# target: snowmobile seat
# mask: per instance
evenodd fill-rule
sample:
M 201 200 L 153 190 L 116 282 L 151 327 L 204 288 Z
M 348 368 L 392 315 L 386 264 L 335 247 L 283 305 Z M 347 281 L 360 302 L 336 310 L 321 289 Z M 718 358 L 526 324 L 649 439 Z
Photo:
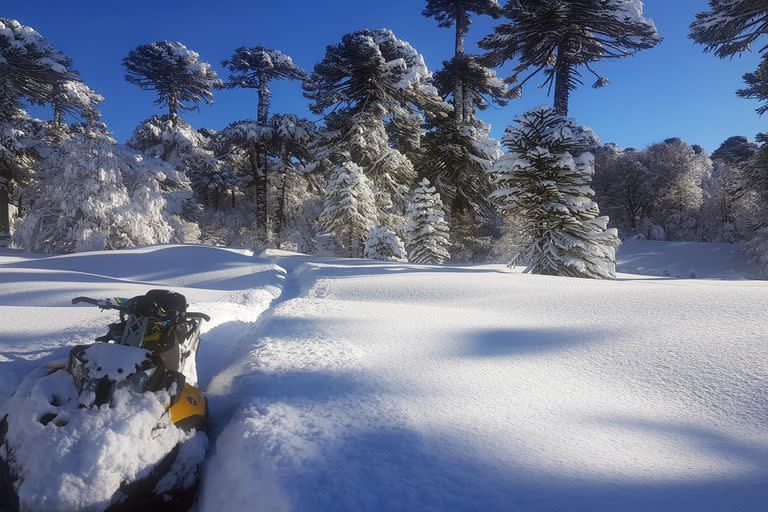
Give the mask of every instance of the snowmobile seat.
M 188 307 L 186 299 L 182 294 L 165 290 L 151 290 L 144 295 L 134 297 L 129 301 L 128 314 L 122 329 L 131 328 L 134 323 L 141 323 L 139 330 L 142 334 L 139 340 L 141 345 L 159 356 L 163 361 L 167 369 L 178 372 L 181 359 L 181 351 L 180 346 L 184 344 L 191 333 L 187 322 L 181 321 Z

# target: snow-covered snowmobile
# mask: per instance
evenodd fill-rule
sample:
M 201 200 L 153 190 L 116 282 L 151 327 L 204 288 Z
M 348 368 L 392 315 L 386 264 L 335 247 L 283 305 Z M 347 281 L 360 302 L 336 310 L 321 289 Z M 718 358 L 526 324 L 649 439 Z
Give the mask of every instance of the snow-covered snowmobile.
M 0 409 L 0 510 L 106 510 L 111 512 L 133 510 L 186 510 L 193 502 L 210 433 L 207 399 L 195 386 L 194 359 L 199 342 L 201 322 L 210 318 L 205 314 L 188 312 L 185 296 L 164 290 L 153 290 L 142 296 L 101 300 L 79 297 L 72 300 L 73 304 L 84 303 L 119 311 L 120 321 L 110 325 L 109 332 L 91 344 L 72 347 L 67 362 L 48 364 L 29 375 Z

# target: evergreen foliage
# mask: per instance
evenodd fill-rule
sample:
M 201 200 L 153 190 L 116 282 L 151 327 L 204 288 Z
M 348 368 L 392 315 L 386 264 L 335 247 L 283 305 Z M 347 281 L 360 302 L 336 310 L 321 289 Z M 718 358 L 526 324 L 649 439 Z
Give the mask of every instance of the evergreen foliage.
M 10 217 L 11 195 L 15 187 L 30 177 L 36 154 L 35 150 L 36 142 L 45 136 L 41 127 L 22 110 L 22 103 L 45 104 L 58 89 L 68 82 L 78 80 L 77 75 L 71 68 L 71 60 L 58 50 L 54 49 L 46 39 L 32 28 L 10 19 L 0 18 L 0 246 L 7 245 L 10 237 Z
M 157 188 L 152 188 L 152 181 L 135 187 L 130 194 L 123 181 L 122 169 L 127 165 L 113 150 L 113 144 L 103 139 L 88 138 L 78 135 L 61 143 L 43 162 L 44 169 L 35 185 L 28 190 L 34 201 L 34 209 L 26 214 L 14 233 L 14 243 L 26 251 L 60 253 L 123 248 L 130 246 L 169 242 L 171 229 L 163 217 L 164 199 Z
M 444 218 L 445 213 L 440 196 L 425 177 L 423 178 L 413 193 L 408 211 L 408 223 L 406 227 L 407 239 L 405 244 L 408 254 L 408 260 L 413 263 L 428 264 L 441 264 L 450 257 L 449 227 Z
M 590 138 L 589 130 L 578 126 L 574 122 L 559 115 L 550 107 L 540 107 L 517 118 L 517 126 L 507 128 L 503 143 L 508 151 L 496 164 L 492 174 L 500 188 L 491 195 L 502 210 L 526 219 L 523 231 L 530 242 L 521 255 L 528 266 L 526 271 L 539 274 L 594 278 L 610 278 L 615 276 L 615 249 L 620 243 L 616 229 L 607 229 L 609 218 L 600 215 L 598 206 L 593 200 L 594 192 L 590 186 L 594 167 L 594 157 L 586 151 Z
M 699 12 L 690 28 L 690 37 L 696 42 L 705 46 L 705 52 L 714 52 L 718 58 L 729 58 L 750 50 L 758 39 L 768 34 L 768 2 L 764 0 L 709 0 L 709 11 Z M 768 111 L 768 47 L 761 46 L 762 61 L 756 71 L 743 75 L 747 87 L 736 92 L 742 97 L 759 100 L 763 103 L 756 111 L 761 115 Z
M 407 258 L 404 245 L 396 233 L 392 230 L 386 227 L 379 225 L 374 225 L 369 232 L 365 244 L 364 257 L 370 259 L 401 262 L 407 261 Z
M 269 82 L 278 79 L 306 80 L 307 76 L 305 72 L 295 65 L 290 57 L 279 51 L 260 46 L 238 48 L 229 59 L 222 61 L 222 65 L 228 69 L 229 77 L 223 86 L 227 88 L 249 88 L 258 90 L 258 103 L 256 123 L 259 128 L 266 129 L 269 121 L 270 95 Z M 268 171 L 267 167 L 268 149 L 258 138 L 250 147 L 253 153 L 251 163 L 252 184 L 255 192 L 257 234 L 258 242 L 262 245 L 266 243 L 268 235 Z
M 201 101 L 212 104 L 213 88 L 221 84 L 209 63 L 201 61 L 198 53 L 188 49 L 180 42 L 161 41 L 137 46 L 122 60 L 126 71 L 125 80 L 145 90 L 153 90 L 159 95 L 155 103 L 161 107 L 167 106 L 169 115 L 173 122 L 177 120 L 179 110 L 191 110 Z
M 374 197 L 370 182 L 360 167 L 352 162 L 346 162 L 337 166 L 332 174 L 327 187 L 322 210 L 319 220 L 320 225 L 325 232 L 335 235 L 337 243 L 343 243 L 349 257 L 359 257 L 361 246 L 369 231 L 373 227 L 377 214 Z
M 421 111 L 446 116 L 447 110 L 430 81 L 431 75 L 421 55 L 408 43 L 399 39 L 388 29 L 362 30 L 344 36 L 339 44 L 328 47 L 326 54 L 304 86 L 305 96 L 312 101 L 311 110 L 318 114 L 327 113 L 322 156 L 336 163 L 350 160 L 362 168 L 375 187 L 380 221 L 388 225 L 397 225 L 404 208 L 408 190 L 416 175 L 412 162 L 402 153 L 390 145 L 385 120 L 400 126 L 412 125 L 413 116 Z
M 478 45 L 487 51 L 484 59 L 495 67 L 515 58 L 519 63 L 508 81 L 517 83 L 518 91 L 528 80 L 542 72 L 546 75 L 544 85 L 554 89 L 554 108 L 559 115 L 568 115 L 569 94 L 581 83 L 581 68 L 585 68 L 597 78 L 593 87 L 598 88 L 608 85 L 608 79 L 592 70 L 592 64 L 601 60 L 626 57 L 638 51 L 656 46 L 662 41 L 652 21 L 643 16 L 643 3 L 637 0 L 508 0 L 501 13 L 508 21 L 497 26 L 492 34 L 485 37 Z

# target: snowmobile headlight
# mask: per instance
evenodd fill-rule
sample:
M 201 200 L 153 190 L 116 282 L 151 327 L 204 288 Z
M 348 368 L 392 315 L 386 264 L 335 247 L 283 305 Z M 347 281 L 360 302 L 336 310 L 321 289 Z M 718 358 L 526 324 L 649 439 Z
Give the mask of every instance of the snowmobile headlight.
M 86 361 L 83 357 L 85 347 L 80 346 L 72 349 L 70 352 L 69 358 L 67 366 L 67 370 L 73 377 L 74 382 L 78 390 L 81 391 L 85 388 L 90 376 L 86 367 Z

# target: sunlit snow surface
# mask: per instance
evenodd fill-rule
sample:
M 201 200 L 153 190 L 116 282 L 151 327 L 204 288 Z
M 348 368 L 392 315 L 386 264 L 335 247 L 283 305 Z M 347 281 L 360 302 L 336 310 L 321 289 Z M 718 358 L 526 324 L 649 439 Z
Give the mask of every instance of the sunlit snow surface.
M 47 258 L 0 253 L 0 398 L 8 396 L 25 375 L 40 363 L 66 354 L 65 345 L 83 343 L 102 332 L 114 315 L 67 303 L 72 296 L 133 296 L 154 287 L 168 287 L 185 294 L 192 308 L 212 315 L 213 321 L 204 327 L 198 361 L 199 384 L 208 392 L 217 438 L 210 454 L 198 508 L 201 512 L 228 510 L 378 510 L 762 511 L 768 499 L 768 282 L 744 280 L 757 272 L 731 246 L 634 241 L 620 249 L 618 268 L 648 275 L 621 274 L 614 282 L 523 275 L 499 265 L 434 267 L 319 258 L 272 251 L 255 258 L 245 251 L 189 246 L 172 246 Z

